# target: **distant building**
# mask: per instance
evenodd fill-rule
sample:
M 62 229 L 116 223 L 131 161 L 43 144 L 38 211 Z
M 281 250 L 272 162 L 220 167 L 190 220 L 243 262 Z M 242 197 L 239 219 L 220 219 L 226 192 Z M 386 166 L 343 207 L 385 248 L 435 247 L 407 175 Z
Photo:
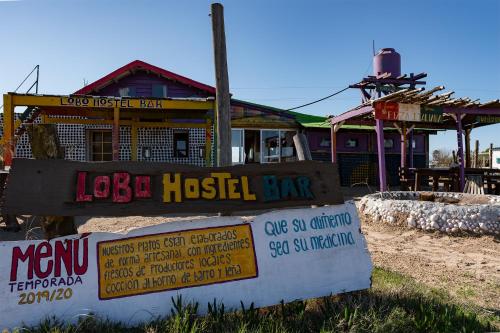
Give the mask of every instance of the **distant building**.
M 492 157 L 492 168 L 500 169 L 500 147 L 495 147 L 497 148 L 493 148 Z

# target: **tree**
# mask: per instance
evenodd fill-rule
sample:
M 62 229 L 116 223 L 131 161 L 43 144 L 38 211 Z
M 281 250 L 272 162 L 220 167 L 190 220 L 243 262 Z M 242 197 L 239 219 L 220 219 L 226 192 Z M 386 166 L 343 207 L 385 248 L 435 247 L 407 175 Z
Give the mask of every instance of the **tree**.
M 432 166 L 437 167 L 449 167 L 453 162 L 453 157 L 449 150 L 439 149 L 432 151 Z

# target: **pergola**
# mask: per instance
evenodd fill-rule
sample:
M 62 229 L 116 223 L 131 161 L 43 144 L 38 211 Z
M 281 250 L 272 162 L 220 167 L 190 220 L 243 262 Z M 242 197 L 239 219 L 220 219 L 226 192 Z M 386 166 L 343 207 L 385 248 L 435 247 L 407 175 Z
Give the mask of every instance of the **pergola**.
M 457 152 L 459 167 L 459 181 L 460 190 L 464 190 L 466 160 L 470 162 L 470 155 L 464 160 L 464 132 L 468 153 L 470 144 L 470 131 L 475 128 L 500 122 L 500 99 L 484 103 L 468 98 L 452 98 L 453 92 L 437 94 L 435 93 L 444 89 L 443 85 L 426 91 L 422 88 L 415 88 L 415 84 L 410 86 L 383 96 L 380 92 L 376 98 L 372 98 L 365 92 L 363 96 L 364 103 L 355 108 L 331 118 L 332 162 L 337 160 L 335 144 L 336 140 L 336 132 L 344 125 L 375 125 L 377 141 L 378 164 L 380 191 L 387 191 L 384 144 L 384 128 L 395 128 L 401 133 L 401 169 L 406 168 L 407 143 L 409 135 L 412 143 L 413 128 L 417 127 L 440 130 L 457 130 Z M 413 146 L 409 144 L 409 168 L 413 167 Z M 364 93 L 363 87 L 358 84 L 352 87 L 361 88 Z
M 54 124 L 73 124 L 112 125 L 112 154 L 115 161 L 119 159 L 120 139 L 120 126 L 131 126 L 131 134 L 132 160 L 137 161 L 138 129 L 150 127 L 169 128 L 206 128 L 205 159 L 208 165 L 210 164 L 211 150 L 212 114 L 215 106 L 213 98 L 151 98 L 117 97 L 77 95 L 40 95 L 8 93 L 3 95 L 4 108 L 3 119 L 3 132 L 2 143 L 4 147 L 4 166 L 11 166 L 13 154 L 17 140 L 24 132 L 29 124 L 33 124 L 36 118 L 40 117 L 41 123 Z M 17 121 L 14 116 L 14 109 L 19 106 L 27 108 Z

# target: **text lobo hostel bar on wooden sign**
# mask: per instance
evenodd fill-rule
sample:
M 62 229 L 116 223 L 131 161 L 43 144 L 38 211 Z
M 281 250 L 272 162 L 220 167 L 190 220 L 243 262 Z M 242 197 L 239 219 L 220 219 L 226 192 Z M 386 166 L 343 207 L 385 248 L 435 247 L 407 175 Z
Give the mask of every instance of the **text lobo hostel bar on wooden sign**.
M 13 214 L 60 215 L 66 216 L 87 215 L 105 216 L 152 215 L 169 213 L 216 212 L 227 212 L 313 205 L 338 204 L 343 202 L 336 164 L 308 161 L 276 164 L 235 166 L 224 168 L 204 168 L 186 165 L 177 165 L 165 163 L 135 162 L 86 163 L 61 160 L 37 160 L 15 159 L 10 174 L 5 196 L 4 213 Z

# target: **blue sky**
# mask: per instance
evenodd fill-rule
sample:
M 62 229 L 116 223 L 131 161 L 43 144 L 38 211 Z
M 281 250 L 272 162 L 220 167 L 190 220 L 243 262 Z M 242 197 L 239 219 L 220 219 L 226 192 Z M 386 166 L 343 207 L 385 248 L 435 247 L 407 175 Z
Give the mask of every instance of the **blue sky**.
M 468 96 L 486 101 L 500 97 L 500 0 L 396 1 L 310 1 L 274 0 L 240 1 L 224 1 L 230 86 L 234 97 L 275 107 L 290 108 L 325 96 L 371 73 L 372 39 L 377 47 L 393 47 L 402 55 L 402 73 L 428 73 L 427 88 L 442 85 L 456 92 L 456 96 Z M 214 84 L 210 7 L 210 1 L 154 1 L 150 0 L 38 1 L 0 1 L 0 35 L 2 42 L 0 57 L 0 93 L 12 91 L 36 64 L 41 65 L 40 93 L 68 94 L 82 87 L 84 80 L 91 82 L 135 59 L 140 59 L 208 84 Z M 353 89 L 326 101 L 296 111 L 320 115 L 339 114 L 359 104 L 359 92 Z M 482 150 L 492 143 L 500 147 L 499 124 L 472 131 L 471 140 L 479 139 Z M 456 132 L 449 131 L 431 138 L 431 149 L 440 148 L 455 149 Z

